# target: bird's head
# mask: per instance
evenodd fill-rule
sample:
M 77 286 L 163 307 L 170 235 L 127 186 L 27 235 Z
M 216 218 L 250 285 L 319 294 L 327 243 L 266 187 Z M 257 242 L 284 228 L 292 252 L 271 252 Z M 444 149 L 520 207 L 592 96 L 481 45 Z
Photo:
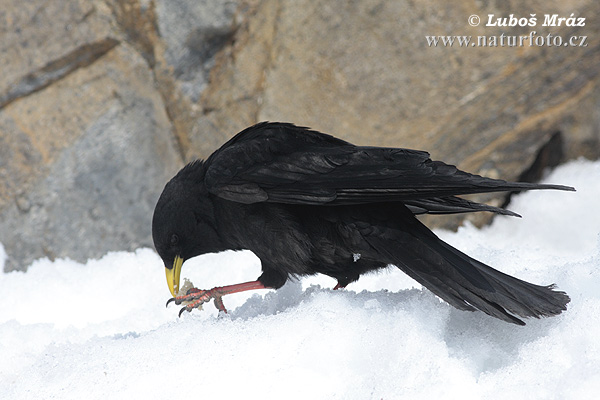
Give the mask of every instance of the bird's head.
M 215 229 L 213 205 L 207 195 L 199 186 L 198 182 L 189 182 L 178 180 L 176 175 L 165 187 L 156 205 L 152 221 L 152 234 L 155 247 L 165 266 L 168 287 L 174 297 L 178 295 L 182 265 L 184 261 L 198 255 L 220 250 L 219 237 Z

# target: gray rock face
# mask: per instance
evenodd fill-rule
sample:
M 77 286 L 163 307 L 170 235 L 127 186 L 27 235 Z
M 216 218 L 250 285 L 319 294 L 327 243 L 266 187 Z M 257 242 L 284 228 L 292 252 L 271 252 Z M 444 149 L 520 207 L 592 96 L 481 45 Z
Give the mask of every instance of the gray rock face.
M 430 2 L 244 0 L 230 1 L 163 0 L 82 0 L 47 2 L 4 0 L 0 13 L 0 236 L 9 258 L 4 270 L 24 269 L 38 257 L 68 257 L 79 260 L 100 256 L 107 251 L 151 246 L 150 227 L 153 207 L 166 181 L 187 161 L 206 156 L 241 129 L 261 120 L 287 121 L 321 130 L 360 144 L 412 147 L 430 151 L 433 158 L 444 160 L 469 171 L 511 180 L 539 178 L 545 168 L 574 157 L 600 157 L 600 26 L 594 20 L 600 13 L 600 2 L 589 0 L 443 4 Z M 474 41 L 478 36 L 527 35 L 534 31 L 536 36 L 587 37 L 586 46 L 467 46 L 428 46 L 426 35 L 470 35 Z M 527 16 L 536 11 L 539 23 L 534 27 L 469 27 L 468 16 Z M 585 27 L 542 27 L 545 12 L 587 18 Z M 427 223 L 454 228 L 461 220 L 436 217 Z M 491 195 L 479 198 L 501 206 L 507 198 Z M 482 224 L 489 216 L 480 214 L 469 217 Z
M 197 102 L 201 94 L 206 87 L 210 70 L 214 64 L 214 55 L 232 40 L 234 32 L 233 17 L 238 4 L 233 1 L 196 2 L 186 0 L 160 0 L 156 5 L 158 28 L 159 33 L 165 45 L 165 60 L 172 69 L 172 73 L 182 93 L 193 102 Z
M 80 258 L 85 257 L 100 257 L 109 249 L 127 249 L 132 250 L 141 246 L 152 246 L 149 217 L 152 213 L 162 183 L 170 178 L 160 160 L 168 165 L 177 165 L 178 157 L 172 144 L 160 135 L 160 122 L 154 118 L 153 104 L 145 99 L 123 99 L 126 107 L 112 106 L 91 125 L 78 139 L 62 152 L 50 168 L 46 177 L 40 181 L 28 192 L 18 197 L 16 203 L 8 207 L 3 214 L 3 232 L 12 232 L 1 239 L 8 250 L 9 258 L 9 269 L 25 265 L 42 256 Z
M 154 205 L 165 182 L 183 164 L 160 94 L 152 85 L 153 75 L 147 63 L 124 39 L 120 32 L 114 29 L 109 9 L 96 2 L 74 2 L 54 2 L 22 7 L 22 1 L 3 11 L 19 24 L 7 28 L 6 36 L 13 42 L 1 41 L 0 54 L 7 55 L 6 73 L 0 80 L 0 239 L 9 257 L 4 270 L 24 269 L 37 257 L 69 257 L 79 260 L 100 256 L 109 250 L 128 249 L 151 245 L 150 220 Z
M 170 131 L 169 123 L 158 95 L 136 90 L 136 86 L 152 76 L 133 70 L 128 74 L 111 76 L 109 67 L 99 65 L 96 77 L 101 85 L 108 84 L 99 104 L 92 105 L 88 111 L 96 114 L 89 124 L 81 124 L 81 130 L 53 158 L 51 163 L 45 163 L 45 154 L 36 148 L 34 141 L 41 139 L 35 135 L 44 136 L 44 131 L 15 130 L 11 132 L 21 143 L 21 149 L 31 163 L 42 169 L 28 186 L 13 188 L 16 193 L 15 202 L 8 202 L 2 209 L 0 227 L 0 240 L 4 245 L 9 257 L 6 269 L 22 269 L 35 259 L 41 257 L 68 257 L 80 260 L 90 257 L 98 257 L 111 249 L 133 249 L 143 246 L 151 246 L 150 220 L 154 206 L 165 182 L 175 173 L 182 163 Z M 140 58 L 130 60 L 132 52 L 127 49 L 118 49 L 103 62 L 119 64 L 126 61 L 130 65 L 145 66 Z M 54 105 L 66 96 L 72 96 L 70 78 L 53 87 L 58 90 Z M 15 177 L 8 174 L 4 178 L 11 181 Z

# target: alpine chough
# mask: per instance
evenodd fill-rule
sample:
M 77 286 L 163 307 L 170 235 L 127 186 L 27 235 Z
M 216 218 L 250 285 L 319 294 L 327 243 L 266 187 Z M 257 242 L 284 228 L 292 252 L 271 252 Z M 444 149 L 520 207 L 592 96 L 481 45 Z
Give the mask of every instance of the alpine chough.
M 289 278 L 321 273 L 337 279 L 335 289 L 344 287 L 364 273 L 394 265 L 445 301 L 461 310 L 478 310 L 507 322 L 524 325 L 520 317 L 552 316 L 563 312 L 570 299 L 564 292 L 553 290 L 553 286 L 535 285 L 500 272 L 470 257 L 441 240 L 416 218 L 416 214 L 446 214 L 485 211 L 517 216 L 514 212 L 456 197 L 465 194 L 536 189 L 575 190 L 567 186 L 504 181 L 467 173 L 440 161 L 432 161 L 428 152 L 399 148 L 357 146 L 329 135 L 290 124 L 263 122 L 241 131 L 205 160 L 191 162 L 166 184 L 154 211 L 152 229 L 154 244 L 165 265 L 168 286 L 176 304 L 186 304 L 180 311 L 189 311 L 214 298 L 216 307 L 224 311 L 222 295 L 243 291 L 268 288 L 279 289 Z M 180 274 L 184 261 L 199 255 L 228 249 L 252 251 L 261 261 L 262 273 L 256 281 L 204 290 L 192 289 L 179 297 Z

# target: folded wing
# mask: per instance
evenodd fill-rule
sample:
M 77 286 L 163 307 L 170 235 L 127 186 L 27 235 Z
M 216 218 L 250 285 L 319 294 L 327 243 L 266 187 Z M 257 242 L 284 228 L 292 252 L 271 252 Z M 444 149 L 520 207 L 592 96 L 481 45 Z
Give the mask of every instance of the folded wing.
M 380 202 L 403 202 L 415 213 L 450 213 L 476 211 L 491 211 L 514 215 L 508 211 L 468 201 L 454 196 L 464 194 L 535 189 L 575 190 L 568 186 L 508 182 L 467 173 L 459 170 L 454 166 L 430 159 L 427 152 L 398 148 L 369 147 L 357 146 L 331 136 L 289 124 L 277 123 L 260 123 L 239 133 L 208 159 L 205 183 L 210 192 L 225 199 L 242 203 L 271 202 L 291 204 L 320 205 L 345 205 Z

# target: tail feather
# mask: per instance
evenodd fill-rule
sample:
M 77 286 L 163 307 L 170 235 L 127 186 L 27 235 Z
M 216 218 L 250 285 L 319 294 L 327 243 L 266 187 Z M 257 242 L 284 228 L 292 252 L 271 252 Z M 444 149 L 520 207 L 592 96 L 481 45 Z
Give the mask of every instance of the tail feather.
M 478 309 L 489 315 L 511 323 L 522 325 L 526 324 L 519 317 L 533 317 L 538 318 L 560 314 L 565 308 L 570 299 L 564 292 L 554 290 L 554 285 L 542 286 L 529 283 L 496 270 L 485 264 L 470 257 L 442 241 L 423 225 L 418 222 L 419 227 L 408 232 L 395 232 L 396 240 L 390 242 L 390 238 L 372 237 L 366 238 L 373 248 L 390 259 L 392 263 L 435 294 L 456 308 L 472 311 Z M 405 243 L 399 248 L 398 242 Z

